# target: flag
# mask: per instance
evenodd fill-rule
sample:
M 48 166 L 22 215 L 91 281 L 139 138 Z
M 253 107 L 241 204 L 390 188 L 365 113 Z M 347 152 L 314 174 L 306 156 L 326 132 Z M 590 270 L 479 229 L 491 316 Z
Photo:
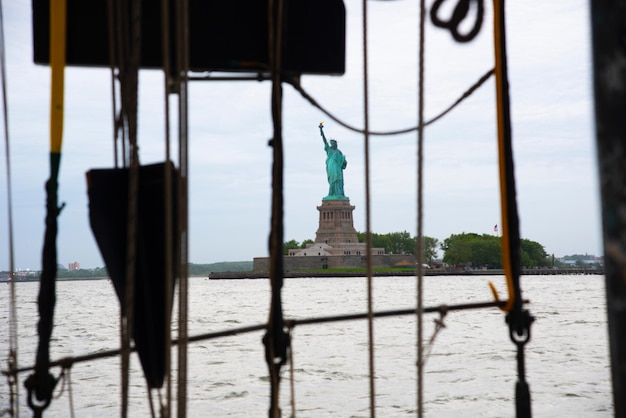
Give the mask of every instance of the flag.
M 493 230 L 494 228 L 494 232 L 497 233 L 498 231 L 498 226 L 499 225 L 495 224 Z

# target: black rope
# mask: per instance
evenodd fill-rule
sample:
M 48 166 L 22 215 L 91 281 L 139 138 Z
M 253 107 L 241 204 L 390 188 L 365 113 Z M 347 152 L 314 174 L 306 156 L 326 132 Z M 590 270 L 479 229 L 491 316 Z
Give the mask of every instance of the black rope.
M 58 184 L 57 180 L 60 161 L 60 153 L 50 153 L 51 174 L 49 179 L 46 183 L 47 203 L 46 225 L 42 258 L 42 269 L 38 299 L 39 320 L 37 330 L 39 336 L 34 373 L 25 380 L 24 385 L 28 393 L 28 404 L 36 417 L 40 416 L 49 405 L 52 399 L 52 394 L 58 380 L 49 371 L 50 364 L 49 349 L 53 326 L 54 309 L 56 302 L 56 289 L 57 255 L 56 240 L 58 228 L 57 218 L 65 204 L 58 206 Z
M 305 98 L 312 105 L 317 108 L 323 113 L 343 127 L 349 130 L 357 133 L 364 134 L 365 130 L 361 128 L 355 127 L 341 120 L 317 102 L 300 84 L 298 78 L 286 78 L 284 81 L 289 84 Z M 451 111 L 480 87 L 494 74 L 494 69 L 490 69 L 473 84 L 454 102 L 447 108 L 434 117 L 424 122 L 423 127 L 429 126 L 443 117 Z M 421 125 L 390 131 L 368 131 L 369 135 L 378 136 L 391 136 L 409 133 L 417 131 Z
M 431 9 L 430 16 L 434 25 L 441 28 L 448 29 L 455 40 L 462 43 L 472 41 L 480 30 L 482 25 L 484 10 L 483 0 L 459 0 L 456 5 L 449 20 L 445 20 L 439 17 L 439 9 L 446 0 L 435 0 Z M 471 29 L 467 34 L 461 34 L 460 27 L 467 16 L 472 2 L 476 3 L 476 15 L 475 20 Z
M 283 315 L 281 293 L 284 280 L 283 257 L 283 237 L 284 233 L 283 220 L 283 170 L 284 162 L 282 134 L 282 82 L 281 65 L 283 13 L 283 0 L 270 0 L 268 6 L 268 40 L 272 81 L 271 105 L 273 128 L 273 137 L 270 142 L 273 152 L 272 179 L 272 197 L 271 230 L 269 239 L 270 259 L 269 273 L 271 288 L 270 310 L 266 333 L 263 338 L 265 349 L 265 354 L 270 376 L 270 399 L 269 418 L 279 418 L 281 414 L 279 404 L 280 374 L 281 367 L 287 362 L 287 352 L 289 344 L 289 337 L 286 331 Z

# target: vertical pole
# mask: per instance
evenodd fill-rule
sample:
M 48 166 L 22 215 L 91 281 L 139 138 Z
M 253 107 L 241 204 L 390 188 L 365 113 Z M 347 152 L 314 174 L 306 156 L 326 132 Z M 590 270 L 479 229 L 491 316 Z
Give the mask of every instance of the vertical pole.
M 602 212 L 608 329 L 614 404 L 614 417 L 626 417 L 626 399 L 623 395 L 626 391 L 626 192 L 626 120 L 623 113 L 626 108 L 626 45 L 623 41 L 626 37 L 626 0 L 614 0 L 610 1 L 590 1 L 591 11 L 596 138 Z

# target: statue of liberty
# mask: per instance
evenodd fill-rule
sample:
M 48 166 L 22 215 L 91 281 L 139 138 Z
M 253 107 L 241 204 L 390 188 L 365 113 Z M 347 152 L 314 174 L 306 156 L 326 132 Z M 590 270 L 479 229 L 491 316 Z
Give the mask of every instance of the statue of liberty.
M 319 128 L 324 144 L 324 149 L 327 155 L 326 162 L 326 169 L 329 186 L 328 196 L 324 197 L 323 200 L 350 200 L 344 194 L 344 188 L 343 171 L 347 165 L 347 161 L 344 155 L 337 147 L 337 142 L 335 139 L 331 139 L 329 144 L 325 137 L 323 130 L 323 123 L 320 123 Z

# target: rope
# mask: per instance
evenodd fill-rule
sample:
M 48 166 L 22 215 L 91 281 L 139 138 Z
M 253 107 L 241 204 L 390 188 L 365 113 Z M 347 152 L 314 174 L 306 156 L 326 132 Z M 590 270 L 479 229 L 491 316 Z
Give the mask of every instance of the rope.
M 480 30 L 482 25 L 484 10 L 483 0 L 459 0 L 456 5 L 448 22 L 440 18 L 438 13 L 440 8 L 445 0 L 436 0 L 433 4 L 430 15 L 432 21 L 435 26 L 448 29 L 455 40 L 462 43 L 472 41 Z M 461 25 L 468 14 L 471 2 L 476 3 L 477 10 L 476 15 L 476 19 L 470 31 L 466 34 L 461 34 L 459 30 Z
M 50 57 L 51 79 L 50 120 L 50 176 L 46 184 L 46 223 L 42 259 L 42 272 L 40 278 L 40 286 L 38 299 L 39 321 L 37 328 L 39 338 L 36 359 L 35 372 L 26 379 L 25 384 L 28 391 L 28 403 L 35 416 L 41 416 L 52 400 L 52 393 L 58 380 L 49 373 L 49 348 L 53 327 L 54 308 L 56 303 L 56 283 L 57 255 L 56 240 L 58 227 L 57 218 L 64 205 L 58 206 L 58 177 L 60 165 L 63 127 L 64 99 L 64 74 L 66 57 L 66 0 L 51 0 L 50 5 Z
M 305 98 L 311 104 L 340 125 L 347 129 L 357 133 L 364 134 L 366 130 L 355 127 L 343 121 L 321 105 L 309 94 L 304 89 L 300 84 L 298 79 L 294 78 L 288 78 L 284 81 L 289 84 Z M 436 116 L 423 123 L 424 127 L 428 126 L 442 118 L 477 90 L 481 86 L 494 74 L 494 70 L 490 69 L 471 86 L 454 102 Z M 421 125 L 412 127 L 390 131 L 369 131 L 368 134 L 374 136 L 389 136 L 410 133 L 418 130 Z
M 282 249 L 284 232 L 283 221 L 283 171 L 284 161 L 282 135 L 282 79 L 281 68 L 282 36 L 284 12 L 284 0 L 269 0 L 268 5 L 268 41 L 269 59 L 272 78 L 272 89 L 271 102 L 273 129 L 273 137 L 270 142 L 273 152 L 272 179 L 272 202 L 270 244 L 270 262 L 269 271 L 271 290 L 270 310 L 266 333 L 263 339 L 265 347 L 265 354 L 270 376 L 270 399 L 269 418 L 278 418 L 281 414 L 279 402 L 280 378 L 280 370 L 287 360 L 287 352 L 289 345 L 289 336 L 285 331 L 285 326 L 283 317 L 281 293 L 284 278 Z
M 506 60 L 504 21 L 504 12 L 501 8 L 500 0 L 494 0 L 494 44 L 495 57 L 497 113 L 498 125 L 498 151 L 500 188 L 503 259 L 503 266 L 509 294 L 509 303 L 505 306 L 504 311 L 510 311 L 515 303 L 516 295 L 515 283 L 519 281 L 520 270 L 519 223 L 515 198 L 515 189 L 511 137 L 510 114 L 508 95 L 508 86 Z
M 296 418 L 296 412 L 295 389 L 295 381 L 294 370 L 295 366 L 293 358 L 293 328 L 292 324 L 288 324 L 288 331 L 290 346 L 289 345 L 288 350 L 290 369 L 290 394 L 291 414 L 291 418 Z
M 444 319 L 447 314 L 447 308 L 445 305 L 441 305 L 439 311 L 440 315 L 438 319 L 434 319 L 435 328 L 424 350 L 423 358 L 420 364 L 421 364 L 422 368 L 430 357 L 434 344 L 436 338 L 441 330 L 446 327 Z M 423 412 L 423 407 L 419 409 Z
M 170 51 L 170 35 L 169 4 L 168 0 L 161 0 L 161 45 L 163 57 L 164 89 L 165 137 L 165 159 L 164 196 L 165 219 L 164 221 L 166 238 L 165 239 L 165 257 L 166 289 L 165 293 L 166 311 L 169 315 L 172 311 L 172 298 L 175 279 L 172 275 L 172 256 L 174 239 L 180 241 L 180 234 L 172 238 L 172 217 L 173 211 L 172 204 L 173 200 L 171 179 L 172 168 L 169 162 L 171 158 L 170 113 L 169 93 L 171 84 Z M 171 414 L 172 386 L 171 343 L 172 338 L 170 322 L 165 320 L 165 367 L 167 378 L 166 398 L 164 415 L 170 418 Z M 182 406 L 186 406 L 185 401 Z
M 418 119 L 417 142 L 417 240 L 416 244 L 417 264 L 417 322 L 417 417 L 423 417 L 424 399 L 424 359 L 423 336 L 423 260 L 424 256 L 423 241 L 423 166 L 424 130 L 424 63 L 425 59 L 424 55 L 425 47 L 425 0 L 420 0 L 419 46 L 418 93 Z
M 189 156 L 188 141 L 188 87 L 189 59 L 189 5 L 187 0 L 180 0 L 176 9 L 177 29 L 177 64 L 179 98 L 178 107 L 179 130 L 178 135 L 180 175 L 178 187 L 178 234 L 180 254 L 177 254 L 179 283 L 179 310 L 178 333 L 180 343 L 178 349 L 178 364 L 177 413 L 179 418 L 186 418 L 187 398 L 187 378 L 188 360 L 187 356 L 188 338 L 188 242 L 189 238 L 188 231 L 188 160 Z
M 61 387 L 58 394 L 53 398 L 60 399 L 64 392 L 67 383 L 67 387 L 69 403 L 70 417 L 74 418 L 75 414 L 74 409 L 73 396 L 71 380 L 71 372 L 72 362 L 65 362 L 62 366 L 62 370 L 58 378 L 61 382 Z
M 152 389 L 151 391 L 149 387 L 147 391 L 147 394 L 148 402 L 150 409 L 150 416 L 153 418 L 157 415 L 155 415 L 154 402 L 152 393 Z
M 9 127 L 6 73 L 6 63 L 4 33 L 3 13 L 2 2 L 0 2 L 0 64 L 1 80 L 4 130 L 5 156 L 7 199 L 7 223 L 9 258 L 9 277 L 13 279 L 15 267 L 14 262 L 14 243 L 12 203 L 12 181 L 11 177 Z M 7 361 L 8 368 L 11 372 L 17 368 L 18 362 L 17 310 L 16 286 L 15 279 L 10 281 L 9 292 L 10 292 L 8 308 L 9 342 L 9 351 Z M 19 380 L 17 375 L 8 375 L 7 377 L 10 389 L 10 406 L 8 410 L 12 416 L 19 416 Z
M 134 314 L 133 304 L 134 300 L 135 262 L 136 243 L 138 174 L 139 168 L 137 137 L 137 98 L 139 59 L 141 47 L 141 3 L 137 0 L 117 0 L 114 5 L 110 2 L 108 7 L 113 16 L 109 20 L 109 30 L 114 32 L 108 36 L 110 41 L 114 39 L 109 49 L 109 55 L 113 80 L 115 76 L 114 68 L 117 63 L 121 94 L 121 106 L 119 118 L 114 116 L 114 144 L 119 129 L 122 133 L 122 150 L 124 166 L 129 166 L 128 187 L 127 234 L 126 240 L 125 299 L 122 303 L 122 314 L 120 318 L 121 360 L 121 416 L 125 418 L 128 414 L 129 379 L 131 342 Z M 126 137 L 129 143 L 127 155 L 125 147 Z M 113 97 L 115 97 L 114 79 L 112 83 Z M 117 168 L 117 149 L 115 155 L 115 163 Z
M 117 110 L 116 83 L 115 81 L 117 77 L 115 64 L 117 60 L 116 53 L 116 47 L 114 32 L 114 13 L 113 0 L 107 0 L 107 7 L 108 48 L 109 60 L 109 65 L 111 77 L 112 119 L 113 117 L 113 159 L 115 168 L 118 168 L 118 148 L 119 127 L 120 127 Z
M 365 166 L 365 196 L 366 218 L 366 246 L 367 298 L 368 328 L 369 348 L 368 352 L 369 368 L 370 415 L 373 418 L 376 416 L 375 403 L 376 398 L 375 383 L 374 347 L 373 306 L 373 272 L 372 263 L 371 210 L 370 175 L 369 130 L 369 92 L 368 88 L 369 80 L 368 72 L 367 23 L 367 0 L 362 0 L 363 52 L 363 78 L 364 100 L 364 130 Z
M 75 411 L 73 399 L 72 381 L 71 378 L 71 368 L 66 369 L 66 370 L 68 385 L 68 396 L 70 412 L 70 417 L 73 418 L 75 417 Z
M 506 316 L 506 321 L 509 326 L 509 335 L 512 342 L 517 346 L 517 368 L 518 380 L 516 384 L 516 413 L 518 417 L 531 417 L 531 404 L 529 387 L 525 379 L 525 369 L 524 346 L 530 339 L 530 326 L 534 319 L 522 306 L 520 281 L 521 265 L 519 222 L 517 209 L 511 131 L 507 62 L 506 57 L 506 41 L 504 0 L 494 0 L 494 46 L 496 66 L 496 86 L 498 129 L 498 144 L 501 204 L 503 261 L 509 295 L 509 301 L 503 309 L 508 312 Z

